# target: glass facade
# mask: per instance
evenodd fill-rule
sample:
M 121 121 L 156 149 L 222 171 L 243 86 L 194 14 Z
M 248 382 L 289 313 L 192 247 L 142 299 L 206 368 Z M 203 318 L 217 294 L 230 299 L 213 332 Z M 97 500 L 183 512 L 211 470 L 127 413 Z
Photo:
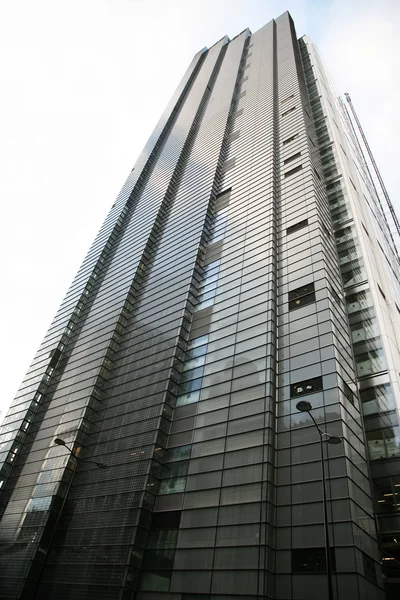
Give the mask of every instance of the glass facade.
M 337 297 L 337 302 L 345 302 L 360 397 L 366 444 L 373 484 L 374 511 L 377 518 L 381 558 L 385 579 L 386 598 L 393 600 L 399 595 L 398 572 L 399 553 L 396 540 L 399 535 L 399 522 L 396 516 L 400 508 L 400 504 L 396 502 L 396 487 L 400 472 L 398 459 L 400 452 L 399 408 L 400 404 L 398 372 L 400 340 L 396 299 L 400 292 L 399 259 L 375 184 L 363 155 L 363 150 L 348 112 L 344 104 L 332 91 L 317 52 L 306 36 L 300 40 L 300 44 L 311 107 L 316 123 L 317 139 L 328 197 L 344 292 Z
M 196 55 L 104 223 L 47 334 L 1 428 L 0 461 L 2 587 L 5 598 L 47 600 L 295 600 L 308 597 L 310 588 L 320 600 L 328 599 L 319 436 L 309 415 L 296 409 L 299 399 L 311 402 L 317 425 L 343 442 L 325 449 L 334 590 L 338 599 L 384 599 L 379 543 L 393 553 L 397 509 L 399 438 L 397 373 L 399 318 L 393 309 L 398 273 L 385 224 L 363 168 L 344 163 L 346 155 L 361 161 L 342 108 L 334 97 L 309 38 L 298 40 L 288 12 L 253 34 L 247 29 L 231 40 L 226 37 Z M 371 242 L 374 225 L 378 232 L 377 242 L 386 259 L 384 272 L 375 246 L 367 247 L 363 230 Z M 383 518 L 378 540 L 375 512 Z

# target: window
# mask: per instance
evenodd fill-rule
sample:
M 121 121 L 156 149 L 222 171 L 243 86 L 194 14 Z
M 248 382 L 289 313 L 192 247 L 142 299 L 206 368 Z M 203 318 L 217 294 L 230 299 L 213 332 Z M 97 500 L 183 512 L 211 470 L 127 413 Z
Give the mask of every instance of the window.
M 299 152 L 284 160 L 284 165 L 300 157 L 301 156 L 301 152 Z
M 286 234 L 289 235 L 307 226 L 308 226 L 308 219 L 305 219 L 291 226 L 286 229 Z
M 326 559 L 325 548 L 304 548 L 300 549 L 292 549 L 291 554 L 291 569 L 293 573 L 326 572 Z M 333 548 L 331 550 L 331 557 L 332 569 L 336 571 L 335 557 Z
M 181 516 L 181 511 L 165 511 L 163 512 L 154 512 L 152 515 L 152 523 L 151 527 L 153 530 L 164 529 L 179 529 L 180 522 Z
M 331 236 L 331 233 L 323 221 L 321 221 L 321 224 L 323 229 L 326 234 L 326 235 Z
M 234 158 L 228 160 L 222 165 L 221 172 L 224 173 L 231 169 L 235 166 L 236 159 Z M 243 112 L 243 109 L 240 110 Z M 237 112 L 236 115 L 237 116 L 238 116 Z
M 178 396 L 187 395 L 191 396 L 191 392 L 193 392 L 201 389 L 201 385 L 202 379 L 200 378 L 181 383 L 178 390 Z
M 61 355 L 61 350 L 58 348 L 51 350 L 50 356 L 51 360 L 50 361 L 49 366 L 54 368 L 56 366 Z
M 208 340 L 209 338 L 208 334 L 200 337 L 195 338 L 188 342 L 186 360 L 194 358 L 202 355 L 206 353 Z
M 230 188 L 226 190 L 217 195 L 215 202 L 214 209 L 214 214 L 215 214 L 226 207 L 229 203 L 230 199 L 231 188 Z
M 395 404 L 390 384 L 382 384 L 361 391 L 361 396 L 363 407 L 363 413 L 365 417 L 376 414 L 389 412 L 390 411 L 395 410 Z
M 170 571 L 143 571 L 140 582 L 140 590 L 161 591 L 168 591 L 172 572 Z
M 363 557 L 363 561 L 364 573 L 367 579 L 369 579 L 372 583 L 376 584 L 377 582 L 376 569 L 375 565 L 375 561 L 364 553 L 362 553 Z
M 203 374 L 204 367 L 202 366 L 198 366 L 200 367 L 193 368 L 189 370 L 185 371 L 181 374 L 181 382 L 189 381 L 195 379 L 202 376 Z
M 369 237 L 369 234 L 364 224 L 365 223 L 361 223 L 364 230 L 368 237 Z
M 203 277 L 207 277 L 207 279 L 212 276 L 213 276 L 219 272 L 220 262 L 219 258 L 216 260 L 211 261 L 213 262 L 209 262 L 205 265 L 204 266 L 202 271 Z
M 371 461 L 374 460 L 386 458 L 394 458 L 400 456 L 400 434 L 399 427 L 390 427 L 366 432 L 369 456 Z
M 343 391 L 345 396 L 353 405 L 355 404 L 354 399 L 354 395 L 352 390 L 349 385 L 345 382 L 344 381 L 342 382 L 343 386 Z
M 239 138 L 240 134 L 240 130 L 236 130 L 236 131 L 229 135 L 227 139 L 228 142 L 231 143 L 234 141 Z
M 198 290 L 198 303 L 195 308 L 195 312 L 202 310 L 213 305 L 216 292 L 216 284 L 218 277 L 220 261 L 219 258 L 205 265 L 202 270 L 202 281 L 199 285 Z M 193 329 L 194 320 L 191 324 Z M 205 259 L 207 261 L 207 251 Z M 208 257 L 209 260 L 212 257 Z
M 321 177 L 316 169 L 314 167 L 314 171 L 318 179 L 321 180 Z
M 183 369 L 183 371 L 186 371 L 194 369 L 203 365 L 204 365 L 205 361 L 205 352 L 204 354 L 194 358 L 185 362 Z
M 302 165 L 300 165 L 296 167 L 285 173 L 284 172 L 284 177 L 286 178 L 302 170 Z
M 170 570 L 173 568 L 175 549 L 159 549 L 157 550 L 149 550 L 145 552 L 143 567 L 145 570 L 149 569 L 156 570 Z
M 386 300 L 386 297 L 382 289 L 378 283 L 377 286 L 379 290 L 379 291 L 384 299 Z
M 350 179 L 352 178 L 349 178 L 350 182 L 353 187 L 356 192 L 357 190 L 357 189 L 352 180 Z
M 314 288 L 314 282 L 295 289 L 289 292 L 288 296 L 289 304 L 289 311 L 297 309 L 312 303 L 316 301 L 315 293 Z
M 378 239 L 377 242 L 380 249 L 385 256 L 386 257 L 385 253 L 382 246 L 379 241 Z
M 196 391 L 188 392 L 184 394 L 178 395 L 176 401 L 176 407 L 178 407 L 183 406 L 187 404 L 191 404 L 199 401 L 200 393 L 199 389 Z
M 185 446 L 176 447 L 168 450 L 165 456 L 162 454 L 165 452 L 162 448 L 158 447 L 155 450 L 155 455 L 158 459 L 162 458 L 165 463 L 168 463 L 177 461 L 186 460 L 190 458 L 191 449 L 192 445 L 183 445 Z
M 285 103 L 292 98 L 294 98 L 294 94 L 292 94 L 286 98 L 280 102 L 282 103 L 280 104 L 284 104 Z
M 291 398 L 313 393 L 323 390 L 323 385 L 322 376 L 314 378 L 292 384 L 291 383 L 290 390 L 290 394 Z
M 298 135 L 300 134 L 296 134 L 283 141 L 282 145 L 285 145 L 291 142 L 300 136 Z
M 331 292 L 335 300 L 339 305 L 341 301 L 341 297 L 340 296 L 333 287 L 331 284 Z
M 160 484 L 159 493 L 161 495 L 166 495 L 170 494 L 179 493 L 185 491 L 186 477 L 178 477 L 176 478 L 171 478 L 162 480 Z
M 291 108 L 283 113 L 282 112 L 282 117 L 284 117 L 295 110 L 296 108 L 295 106 Z

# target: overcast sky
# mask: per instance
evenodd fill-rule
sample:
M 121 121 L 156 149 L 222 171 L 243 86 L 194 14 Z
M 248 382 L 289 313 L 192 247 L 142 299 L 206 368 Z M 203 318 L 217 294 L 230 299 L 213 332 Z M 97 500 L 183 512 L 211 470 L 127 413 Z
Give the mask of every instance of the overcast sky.
M 5 410 L 15 394 L 48 327 L 94 237 L 153 128 L 194 54 L 202 47 L 212 45 L 225 34 L 233 37 L 248 26 L 253 32 L 288 9 L 295 21 L 298 37 L 307 33 L 319 47 L 325 63 L 340 93 L 350 93 L 394 204 L 400 214 L 398 171 L 399 167 L 395 149 L 399 138 L 400 121 L 398 25 L 400 16 L 400 2 L 396 0 L 290 0 L 284 1 L 246 0 L 3 0 L 0 4 L 0 69 L 1 76 L 0 115 L 1 213 L 0 217 L 2 266 L 1 355 L 2 378 L 0 408 Z

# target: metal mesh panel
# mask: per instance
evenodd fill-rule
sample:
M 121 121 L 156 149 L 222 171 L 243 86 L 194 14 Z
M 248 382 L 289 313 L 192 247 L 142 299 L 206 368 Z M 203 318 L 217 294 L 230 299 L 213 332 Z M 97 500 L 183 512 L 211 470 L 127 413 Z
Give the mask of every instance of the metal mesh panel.
M 53 547 L 49 553 L 48 562 L 49 564 L 56 563 L 103 563 L 107 564 L 111 562 L 115 564 L 125 564 L 130 551 L 130 546 L 120 546 L 110 545 L 108 546 L 101 546 L 82 548 L 71 547 L 65 546 L 61 548 Z
M 110 414 L 111 410 L 105 414 L 103 413 L 105 420 L 101 421 L 100 430 L 103 431 L 110 428 L 117 427 L 131 423 L 153 418 L 159 415 L 161 411 L 161 401 L 154 406 L 134 411 L 132 405 L 130 404 L 125 407 L 121 406 L 120 410 L 124 413 L 114 417 Z M 117 408 L 113 410 L 116 412 Z
M 139 514 L 137 510 L 130 509 L 124 512 L 122 511 L 107 511 L 103 513 L 95 512 L 91 513 L 85 512 L 86 513 L 65 515 L 60 518 L 59 525 L 59 530 L 64 530 L 70 528 L 79 528 L 104 527 L 108 526 L 112 523 L 117 526 L 133 526 L 137 525 Z
M 100 495 L 95 497 L 85 498 L 80 497 L 75 500 L 68 498 L 65 504 L 64 512 L 68 513 L 73 511 L 77 513 L 85 513 L 91 511 L 98 511 L 118 509 L 129 507 L 138 507 L 142 493 L 135 492 L 125 493 L 116 493 L 115 489 L 113 495 Z
M 110 493 L 116 490 L 123 492 L 135 491 L 144 489 L 145 477 L 137 477 L 130 479 L 114 479 L 110 481 L 94 483 L 88 485 L 76 486 L 71 489 L 70 496 L 71 500 L 76 497 L 83 498 L 89 496 L 95 496 L 101 494 Z
M 64 583 L 79 581 L 79 583 L 96 583 L 97 585 L 108 584 L 121 584 L 124 572 L 124 567 L 120 566 L 85 564 L 80 563 L 76 565 L 71 564 L 53 565 L 44 571 L 42 578 L 42 582 L 51 582 L 58 581 Z
M 126 425 L 121 424 L 118 428 L 108 429 L 100 431 L 97 437 L 98 444 L 100 444 L 114 438 L 115 436 L 122 437 L 130 436 L 134 434 L 139 434 L 145 431 L 148 432 L 157 428 L 158 423 L 158 419 L 152 419 L 150 420 L 145 420 L 137 422 L 132 422 Z
M 72 585 L 71 585 L 70 581 L 68 585 L 61 585 L 49 583 L 42 583 L 39 587 L 35 600 L 45 599 L 48 600 L 119 600 L 120 588 L 118 587 L 100 586 L 90 586 Z
M 110 528 L 94 529 L 71 529 L 66 532 L 58 531 L 54 538 L 53 544 L 55 547 L 61 545 L 77 546 L 94 545 L 105 544 L 103 545 L 116 544 L 128 544 L 132 539 L 134 528 L 128 527 L 124 528 L 118 527 L 108 527 Z

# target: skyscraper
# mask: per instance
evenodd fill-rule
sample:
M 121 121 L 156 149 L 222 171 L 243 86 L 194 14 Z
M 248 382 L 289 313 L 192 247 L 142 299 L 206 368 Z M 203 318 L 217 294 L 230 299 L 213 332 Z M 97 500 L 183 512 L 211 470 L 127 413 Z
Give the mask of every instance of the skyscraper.
M 399 530 L 400 450 L 398 419 L 400 348 L 399 262 L 390 221 L 347 110 L 332 91 L 316 51 L 307 36 L 298 40 L 288 12 L 253 34 L 247 29 L 231 40 L 226 37 L 196 55 L 105 220 L 43 342 L 3 424 L 0 450 L 2 517 L 0 525 L 2 598 L 47 600 L 295 600 L 327 597 L 327 556 L 333 569 L 334 597 L 341 600 L 384 599 L 379 541 L 390 566 L 388 594 L 395 594 L 396 534 Z M 326 555 L 319 436 L 309 413 L 297 410 L 298 400 L 309 401 L 317 426 L 341 443 L 324 445 L 331 552 Z M 378 538 L 374 513 L 381 512 Z

